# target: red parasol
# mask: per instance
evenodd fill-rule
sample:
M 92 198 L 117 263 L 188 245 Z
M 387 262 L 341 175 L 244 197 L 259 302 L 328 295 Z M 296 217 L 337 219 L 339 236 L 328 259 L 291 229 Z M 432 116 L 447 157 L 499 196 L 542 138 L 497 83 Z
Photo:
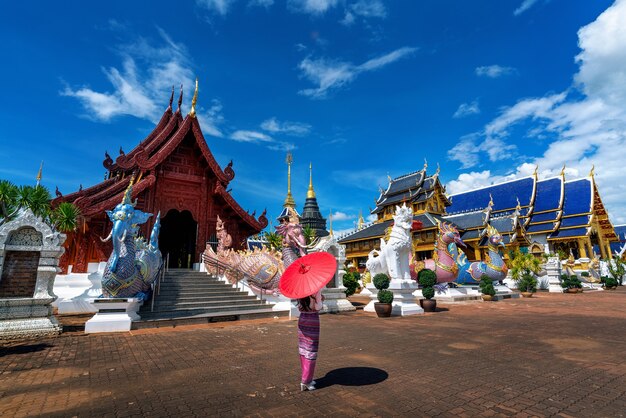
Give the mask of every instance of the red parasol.
M 297 259 L 291 264 L 287 268 L 282 274 L 279 285 L 279 289 L 283 295 L 292 299 L 297 299 L 312 295 L 324 287 L 333 277 L 336 271 L 337 265 L 335 258 L 330 254 L 326 252 L 316 252 Z

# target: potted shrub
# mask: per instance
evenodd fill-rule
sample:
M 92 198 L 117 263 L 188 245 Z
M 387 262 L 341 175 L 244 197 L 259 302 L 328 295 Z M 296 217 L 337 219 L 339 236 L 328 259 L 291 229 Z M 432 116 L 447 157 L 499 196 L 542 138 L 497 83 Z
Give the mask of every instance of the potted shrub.
M 535 276 L 541 269 L 541 265 L 540 260 L 531 254 L 527 253 L 523 253 L 516 251 L 511 259 L 511 274 L 516 283 L 518 289 L 524 297 L 530 297 L 537 291 L 537 280 Z
M 561 287 L 565 289 L 566 292 L 571 293 L 578 293 L 580 288 L 582 290 L 582 284 L 578 276 L 574 275 L 569 276 L 566 274 L 561 274 Z
M 480 280 L 479 285 L 482 295 L 483 301 L 492 301 L 496 293 L 496 292 L 491 279 L 487 275 L 483 275 Z
M 516 279 L 516 284 L 518 289 L 521 293 L 523 297 L 532 297 L 533 293 L 535 293 L 537 289 L 537 280 L 532 273 L 524 273 L 517 281 Z
M 422 295 L 424 299 L 420 299 L 420 304 L 425 312 L 436 312 L 436 300 L 432 299 L 435 295 L 436 275 L 432 270 L 428 269 L 424 269 L 419 272 L 418 277 L 418 281 L 422 288 Z
M 389 286 L 390 280 L 388 276 L 383 273 L 379 273 L 374 276 L 373 281 L 374 286 L 378 289 L 377 297 L 379 301 L 374 303 L 375 310 L 379 318 L 380 317 L 390 317 L 392 310 L 393 294 L 391 291 L 387 290 Z
M 618 286 L 618 282 L 615 278 L 607 276 L 602 276 L 601 280 L 605 289 L 611 290 L 615 290 Z

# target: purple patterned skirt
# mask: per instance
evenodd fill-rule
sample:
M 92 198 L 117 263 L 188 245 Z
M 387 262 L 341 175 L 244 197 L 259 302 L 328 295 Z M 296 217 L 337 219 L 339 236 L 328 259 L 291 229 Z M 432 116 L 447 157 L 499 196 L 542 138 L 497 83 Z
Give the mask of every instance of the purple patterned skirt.
M 300 316 L 298 322 L 298 342 L 299 354 L 310 360 L 316 360 L 319 342 L 320 329 L 319 312 L 300 312 Z

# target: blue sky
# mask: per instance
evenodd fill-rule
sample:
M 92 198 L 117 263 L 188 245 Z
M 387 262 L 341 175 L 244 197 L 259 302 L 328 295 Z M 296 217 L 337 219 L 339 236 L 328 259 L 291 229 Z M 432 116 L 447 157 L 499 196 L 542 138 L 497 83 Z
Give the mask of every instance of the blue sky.
M 626 152 L 626 0 L 494 0 L 466 1 L 300 0 L 199 0 L 195 2 L 74 2 L 71 7 L 49 2 L 9 3 L 3 6 L 0 52 L 5 59 L 0 75 L 4 82 L 0 118 L 0 177 L 21 184 L 33 183 L 41 160 L 45 160 L 43 185 L 68 193 L 102 180 L 104 150 L 116 156 L 120 145 L 127 152 L 149 133 L 167 105 L 172 85 L 185 85 L 184 113 L 188 112 L 196 75 L 199 79 L 198 114 L 208 145 L 222 166 L 234 159 L 233 194 L 244 208 L 260 213 L 266 206 L 272 218 L 278 215 L 286 193 L 286 151 L 294 153 L 292 192 L 300 210 L 307 191 L 309 161 L 313 164 L 314 186 L 323 215 L 333 212 L 335 231 L 352 228 L 361 209 L 366 216 L 386 179 L 422 168 L 426 157 L 431 172 L 441 165 L 441 179 L 453 193 L 532 173 L 536 163 L 543 178 L 558 174 L 565 163 L 567 178 L 586 176 L 594 163 L 600 191 L 614 223 L 626 223 L 626 185 L 621 171 Z

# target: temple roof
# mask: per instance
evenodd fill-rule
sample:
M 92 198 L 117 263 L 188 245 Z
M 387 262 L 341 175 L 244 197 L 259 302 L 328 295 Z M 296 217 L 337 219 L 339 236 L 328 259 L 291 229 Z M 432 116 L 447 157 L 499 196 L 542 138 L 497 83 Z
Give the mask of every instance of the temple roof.
M 438 177 L 438 172 L 431 176 L 427 176 L 426 169 L 418 171 L 401 176 L 394 179 L 390 179 L 387 189 L 383 190 L 376 201 L 377 207 L 370 213 L 375 214 L 380 212 L 387 206 L 404 202 L 421 202 L 431 198 L 437 185 L 442 187 Z
M 519 179 L 485 187 L 457 194 L 450 196 L 452 204 L 447 209 L 447 214 L 454 214 L 466 212 L 472 212 L 484 209 L 493 198 L 493 212 L 510 210 L 511 212 L 516 208 L 518 199 L 522 207 L 528 207 L 533 205 L 535 182 L 534 177 L 527 177 Z
M 342 243 L 370 238 L 380 237 L 384 236 L 386 229 L 393 223 L 393 219 L 385 221 L 371 224 L 362 229 L 355 231 L 344 236 L 337 241 Z M 443 217 L 433 214 L 423 213 L 425 214 L 414 215 L 412 220 L 421 222 L 422 226 L 422 229 L 437 228 L 437 221 L 442 221 Z
M 488 216 L 486 212 L 481 210 L 468 213 L 444 216 L 444 219 L 455 224 L 460 228 L 465 230 L 475 228 L 484 228 L 486 225 Z
M 534 213 L 557 210 L 561 208 L 564 196 L 563 191 L 563 177 L 559 176 L 559 177 L 538 181 L 534 208 Z
M 235 175 L 232 165 L 232 160 L 223 171 L 210 150 L 202 133 L 198 118 L 188 114 L 184 119 L 180 112 L 181 97 L 179 101 L 179 109 L 173 113 L 170 105 L 166 110 L 154 130 L 130 152 L 120 154 L 114 163 L 107 152 L 103 164 L 109 171 L 109 179 L 80 191 L 56 198 L 52 202 L 53 207 L 64 201 L 74 202 L 79 208 L 84 216 L 88 217 L 100 214 L 105 210 L 110 209 L 120 202 L 132 176 L 137 176 L 133 191 L 133 199 L 147 188 L 155 184 L 156 178 L 151 172 L 172 154 L 185 138 L 191 137 L 200 150 L 201 157 L 218 180 L 213 192 L 221 197 L 251 228 L 261 231 L 268 223 L 264 213 L 257 219 L 241 207 L 228 192 L 226 188 Z

